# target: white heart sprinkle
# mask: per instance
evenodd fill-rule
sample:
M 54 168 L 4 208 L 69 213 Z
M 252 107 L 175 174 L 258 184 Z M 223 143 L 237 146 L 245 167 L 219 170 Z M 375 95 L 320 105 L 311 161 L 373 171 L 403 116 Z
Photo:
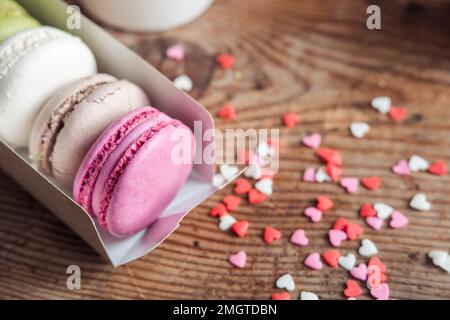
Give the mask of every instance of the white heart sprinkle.
M 425 171 L 428 170 L 429 166 L 429 162 L 425 159 L 424 158 L 417 155 L 414 155 L 410 157 L 408 164 L 408 166 L 411 172 Z
M 219 222 L 219 229 L 223 231 L 225 231 L 229 230 L 236 221 L 236 219 L 230 215 L 227 214 L 220 217 Z
M 187 92 L 191 91 L 193 88 L 193 84 L 191 79 L 186 75 L 180 75 L 173 80 L 173 84 L 179 89 Z
M 327 174 L 325 169 L 323 167 L 319 167 L 316 172 L 315 177 L 316 182 L 320 183 L 327 182 L 331 181 L 331 179 L 328 174 Z
M 216 187 L 219 188 L 225 183 L 225 179 L 221 173 L 218 173 L 213 176 L 212 184 Z
M 367 239 L 363 239 L 361 243 L 362 243 L 361 247 L 359 249 L 359 254 L 362 256 L 366 257 L 370 257 L 377 254 L 378 252 L 378 250 L 375 244 L 371 240 Z
M 448 256 L 448 253 L 445 251 L 440 251 L 436 250 L 428 253 L 428 255 L 432 260 L 434 265 L 435 264 L 437 266 L 444 264 Z
M 426 195 L 422 193 L 418 193 L 412 198 L 409 204 L 411 208 L 421 211 L 429 211 L 431 208 L 431 203 L 427 200 L 427 196 Z
M 442 269 L 449 273 L 450 273 L 450 257 L 447 257 L 447 258 L 440 266 Z
M 369 131 L 370 127 L 367 123 L 361 122 L 353 122 L 350 127 L 350 130 L 353 136 L 357 138 L 363 138 L 368 131 Z
M 373 99 L 372 98 L 371 104 L 373 108 L 384 114 L 387 114 L 390 110 L 392 103 L 391 99 L 388 97 L 384 96 L 380 96 Z
M 355 265 L 356 261 L 356 258 L 354 254 L 350 253 L 345 256 L 341 256 L 338 258 L 338 262 L 340 266 L 349 271 L 353 269 Z
M 271 146 L 264 142 L 262 142 L 258 144 L 257 150 L 257 154 L 262 157 L 266 157 L 274 155 L 275 151 L 275 149 L 271 147 Z
M 244 176 L 250 178 L 252 178 L 256 180 L 260 179 L 262 174 L 262 170 L 261 170 L 260 166 L 256 165 L 250 165 L 244 172 Z
M 220 171 L 226 181 L 229 181 L 234 178 L 237 174 L 239 170 L 240 169 L 236 166 L 233 166 L 224 164 L 220 166 Z
M 295 288 L 295 283 L 291 275 L 289 274 L 285 274 L 279 278 L 278 279 L 276 282 L 276 286 L 281 289 L 285 289 L 289 291 L 293 291 Z
M 380 218 L 385 220 L 386 219 L 390 217 L 394 210 L 392 207 L 384 203 L 378 202 L 379 203 L 375 203 L 373 207 L 377 213 L 377 216 Z
M 262 179 L 255 184 L 255 188 L 262 193 L 269 196 L 272 195 L 273 191 L 273 183 L 272 179 L 266 178 L 264 179 Z
M 319 298 L 315 293 L 304 291 L 302 291 L 300 295 L 300 300 L 319 300 Z

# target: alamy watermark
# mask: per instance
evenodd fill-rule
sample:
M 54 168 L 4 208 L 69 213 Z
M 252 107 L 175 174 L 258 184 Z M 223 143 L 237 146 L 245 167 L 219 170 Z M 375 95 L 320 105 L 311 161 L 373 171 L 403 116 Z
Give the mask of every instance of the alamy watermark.
M 372 30 L 380 30 L 381 28 L 381 10 L 379 6 L 377 5 L 371 5 L 367 7 L 366 13 L 370 15 L 367 19 L 366 21 L 366 25 L 367 29 Z
M 68 16 L 66 20 L 66 26 L 68 30 L 80 30 L 81 28 L 81 11 L 79 6 L 75 5 L 71 5 L 67 7 L 66 12 Z
M 67 279 L 66 281 L 66 285 L 69 290 L 80 290 L 81 288 L 81 268 L 77 265 L 69 265 L 66 270 L 66 273 L 70 275 Z

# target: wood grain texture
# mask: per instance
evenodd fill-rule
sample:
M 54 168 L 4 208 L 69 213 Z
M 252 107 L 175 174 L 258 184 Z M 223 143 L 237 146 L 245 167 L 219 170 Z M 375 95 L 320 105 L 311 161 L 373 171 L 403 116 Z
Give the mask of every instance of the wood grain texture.
M 297 298 L 301 290 L 313 291 L 324 299 L 341 299 L 347 272 L 326 268 L 321 272 L 306 270 L 301 262 L 309 252 L 326 250 L 329 246 L 326 234 L 332 222 L 341 215 L 363 225 L 356 212 L 362 202 L 384 201 L 407 214 L 411 224 L 405 229 L 376 232 L 364 227 L 367 236 L 379 246 L 379 256 L 389 267 L 389 282 L 394 299 L 450 299 L 450 276 L 431 264 L 425 254 L 432 249 L 448 250 L 450 246 L 450 176 L 436 177 L 423 172 L 404 178 L 391 174 L 390 167 L 396 162 L 417 153 L 431 160 L 442 158 L 450 164 L 450 19 L 449 1 L 374 1 L 382 7 L 382 31 L 368 31 L 365 26 L 367 0 L 300 0 L 217 0 L 211 9 L 194 23 L 176 30 L 155 35 L 125 33 L 109 29 L 113 34 L 171 77 L 184 72 L 193 77 L 196 87 L 192 94 L 215 115 L 225 102 L 232 102 L 238 110 L 238 119 L 233 122 L 217 119 L 217 128 L 280 128 L 282 147 L 280 169 L 275 181 L 276 191 L 269 201 L 259 206 L 242 205 L 234 214 L 235 218 L 250 220 L 250 235 L 241 239 L 219 231 L 214 220 L 207 212 L 232 189 L 226 189 L 210 198 L 191 212 L 178 230 L 157 249 L 146 257 L 116 269 L 107 265 L 92 250 L 42 206 L 30 197 L 4 173 L 0 174 L 0 298 L 43 298 L 232 299 L 267 299 L 275 291 L 274 282 L 282 273 L 291 272 L 298 287 L 291 297 Z M 382 189 L 372 192 L 360 189 L 358 196 L 345 194 L 340 187 L 330 184 L 306 184 L 300 181 L 300 172 L 307 167 L 319 165 L 312 151 L 299 145 L 301 136 L 318 131 L 324 136 L 323 145 L 339 149 L 344 157 L 344 174 L 358 176 L 379 175 L 382 179 Z M 406 106 L 410 112 L 408 119 L 399 125 L 368 107 L 371 97 L 388 94 L 396 104 Z M 336 201 L 336 209 L 326 215 L 321 223 L 311 225 L 301 213 L 319 193 L 327 194 Z M 229 51 L 237 56 L 236 70 L 242 71 L 242 79 L 238 80 L 214 65 L 215 54 Z M 168 44 L 180 41 L 189 49 L 187 61 L 179 65 L 163 59 L 163 50 Z M 419 212 L 408 209 L 408 200 L 418 191 L 426 192 L 433 205 L 432 212 Z M 82 272 L 82 289 L 77 291 L 66 290 L 66 267 L 72 264 L 80 265 Z M 366 121 L 372 126 L 366 139 L 354 140 L 347 129 L 352 121 Z M 287 240 L 295 228 L 304 228 L 312 244 L 306 248 L 293 247 Z M 242 271 L 231 268 L 227 261 L 228 255 L 242 249 L 248 253 L 248 264 Z M 271 225 L 283 231 L 283 238 L 271 246 L 263 243 L 261 236 L 265 225 Z M 302 124 L 293 129 L 281 127 L 281 115 L 287 110 L 301 114 Z M 341 252 L 357 250 L 358 242 L 346 242 Z

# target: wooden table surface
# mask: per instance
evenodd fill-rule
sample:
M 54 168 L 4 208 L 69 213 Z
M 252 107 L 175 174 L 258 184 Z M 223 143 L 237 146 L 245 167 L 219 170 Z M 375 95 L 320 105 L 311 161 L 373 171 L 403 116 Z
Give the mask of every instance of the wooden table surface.
M 143 258 L 116 269 L 108 265 L 84 242 L 4 173 L 0 173 L 0 298 L 76 298 L 267 299 L 276 290 L 273 283 L 282 273 L 290 272 L 298 285 L 291 297 L 296 298 L 301 290 L 313 291 L 323 299 L 341 299 L 347 272 L 326 267 L 321 271 L 309 271 L 301 264 L 308 252 L 328 250 L 327 230 L 337 217 L 342 216 L 364 225 L 356 211 L 363 202 L 383 201 L 404 212 L 411 221 L 407 228 L 400 230 L 385 229 L 376 232 L 364 226 L 365 235 L 378 245 L 380 258 L 388 265 L 391 296 L 396 299 L 415 299 L 450 298 L 450 276 L 430 263 L 425 254 L 432 249 L 448 250 L 450 245 L 450 176 L 437 177 L 423 172 L 405 178 L 394 175 L 389 171 L 393 164 L 416 153 L 432 160 L 443 159 L 450 163 L 450 4 L 446 1 L 423 1 L 412 4 L 408 1 L 374 1 L 382 7 L 382 31 L 369 31 L 365 25 L 367 1 L 359 0 L 255 0 L 251 1 L 217 0 L 207 13 L 190 25 L 162 34 L 133 34 L 110 30 L 117 37 L 171 77 L 183 73 L 190 75 L 196 85 L 192 94 L 215 115 L 223 103 L 232 102 L 239 113 L 236 121 L 217 120 L 217 128 L 280 128 L 282 144 L 280 171 L 275 179 L 275 194 L 260 207 L 243 203 L 233 215 L 251 222 L 249 235 L 242 239 L 218 230 L 215 219 L 208 215 L 209 210 L 231 191 L 230 187 L 216 194 L 193 210 L 182 222 L 182 226 L 155 251 Z M 358 195 L 348 195 L 336 184 L 307 184 L 300 181 L 300 172 L 308 166 L 318 166 L 318 162 L 310 149 L 300 146 L 299 141 L 303 135 L 318 131 L 324 136 L 323 145 L 341 150 L 344 161 L 344 175 L 364 176 L 377 175 L 382 178 L 382 188 L 377 191 L 359 190 Z M 369 107 L 371 97 L 388 94 L 397 105 L 406 106 L 410 112 L 407 120 L 398 125 Z M 337 207 L 326 215 L 321 223 L 311 224 L 301 213 L 319 193 L 330 195 Z M 224 52 L 232 52 L 237 58 L 235 70 L 242 72 L 242 80 L 235 79 L 215 65 L 215 55 Z M 188 50 L 187 61 L 179 64 L 163 59 L 164 47 L 173 42 L 182 42 Z M 66 289 L 66 267 L 72 264 L 80 265 L 82 272 L 82 290 Z M 408 206 L 409 199 L 418 191 L 425 192 L 434 206 L 430 212 L 413 211 Z M 356 120 L 369 122 L 372 128 L 366 138 L 357 140 L 349 134 L 349 124 Z M 312 244 L 305 248 L 294 247 L 288 240 L 290 233 L 297 228 L 305 229 Z M 283 233 L 283 238 L 272 245 L 266 245 L 260 236 L 265 225 L 277 226 Z M 244 270 L 233 269 L 227 261 L 228 256 L 239 250 L 246 250 L 249 260 Z M 281 115 L 287 111 L 297 112 L 303 121 L 296 128 L 288 129 L 281 125 Z M 357 252 L 358 241 L 347 242 L 341 248 L 341 252 Z

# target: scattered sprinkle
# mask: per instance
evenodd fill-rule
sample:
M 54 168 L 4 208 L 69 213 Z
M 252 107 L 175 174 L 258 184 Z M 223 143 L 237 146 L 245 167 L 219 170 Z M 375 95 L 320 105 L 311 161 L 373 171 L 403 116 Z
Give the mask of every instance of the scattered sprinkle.
M 329 210 L 333 208 L 334 204 L 332 200 L 328 197 L 324 195 L 319 195 L 316 200 L 317 202 L 317 206 L 316 204 L 317 209 L 318 209 L 323 212 Z
M 430 165 L 428 169 L 428 172 L 433 174 L 441 176 L 446 174 L 447 173 L 447 169 L 445 161 L 442 160 L 438 160 Z
M 418 193 L 412 198 L 409 204 L 411 208 L 421 211 L 429 211 L 431 208 L 431 204 L 427 199 L 427 198 L 426 194 L 420 193 Z
M 223 231 L 227 231 L 233 226 L 236 221 L 236 219 L 230 215 L 228 214 L 221 216 L 219 220 L 219 229 Z
M 315 223 L 319 222 L 322 220 L 322 216 L 323 212 L 320 210 L 314 207 L 309 207 L 304 210 L 304 215 L 310 218 L 311 221 Z
M 290 112 L 288 112 L 283 115 L 283 122 L 286 127 L 291 128 L 295 127 L 300 121 L 300 117 L 296 113 Z
M 359 296 L 363 293 L 362 290 L 356 281 L 349 279 L 346 283 L 346 288 L 344 291 L 344 295 L 347 297 L 355 297 Z
M 336 269 L 338 266 L 338 260 L 340 256 L 340 251 L 338 250 L 328 250 L 322 254 L 322 257 L 329 266 Z
M 302 291 L 300 295 L 300 300 L 319 300 L 319 297 L 314 293 L 306 291 Z
M 309 242 L 309 240 L 306 235 L 304 230 L 302 229 L 296 229 L 292 234 L 290 238 L 290 242 L 295 245 L 302 246 L 307 246 Z
M 219 111 L 219 117 L 223 119 L 227 119 L 234 120 L 236 119 L 236 111 L 234 106 L 230 104 L 225 104 Z
M 231 230 L 239 237 L 245 237 L 245 236 L 247 233 L 249 226 L 249 225 L 248 221 L 242 220 L 244 221 L 238 221 L 234 223 L 231 227 Z
M 384 220 L 376 216 L 370 216 L 365 218 L 366 224 L 373 229 L 378 231 L 379 230 L 381 229 L 384 223 Z
M 377 215 L 377 212 L 370 203 L 364 203 L 361 207 L 359 212 L 360 216 L 364 218 L 368 217 L 372 217 Z
M 302 178 L 304 182 L 315 182 L 316 180 L 316 172 L 315 168 L 311 167 L 309 168 L 307 168 L 303 173 L 303 178 Z
M 355 267 L 350 270 L 350 274 L 356 279 L 363 281 L 365 281 L 367 280 L 368 272 L 368 268 L 366 264 L 362 263 L 357 266 L 359 267 Z
M 259 204 L 265 201 L 267 197 L 262 193 L 255 189 L 251 189 L 248 194 L 248 201 L 252 204 Z
M 347 235 L 344 231 L 331 229 L 330 231 L 329 229 L 329 240 L 332 246 L 337 247 L 339 247 L 343 241 L 347 239 Z
M 271 297 L 272 300 L 290 300 L 290 296 L 289 293 L 273 293 Z
M 345 269 L 349 271 L 351 271 L 354 267 L 356 262 L 356 258 L 354 254 L 350 253 L 345 256 L 340 256 L 338 260 L 339 265 Z
M 359 249 L 359 254 L 362 256 L 366 257 L 370 257 L 377 254 L 378 252 L 378 250 L 375 244 L 375 243 L 368 239 L 363 239 L 361 243 L 361 247 Z
M 190 77 L 184 74 L 177 77 L 173 80 L 173 84 L 180 90 L 187 92 L 191 91 L 193 89 L 193 85 L 192 81 Z
M 447 272 L 450 273 L 450 257 L 446 251 L 442 251 L 436 250 L 428 253 L 429 258 L 432 259 L 433 264 L 441 268 Z
M 411 172 L 426 171 L 427 171 L 429 167 L 429 163 L 427 160 L 422 157 L 417 155 L 414 155 L 410 157 L 408 164 L 409 168 Z
M 402 176 L 406 176 L 411 174 L 409 167 L 408 161 L 404 160 L 400 160 L 399 162 L 392 167 L 392 171 L 397 175 Z
M 280 231 L 278 229 L 268 226 L 266 226 L 264 232 L 264 240 L 266 243 L 271 244 L 275 241 L 280 239 L 282 235 Z
M 226 208 L 224 204 L 220 203 L 211 209 L 210 214 L 213 217 L 221 217 L 227 214 L 227 212 Z
M 372 107 L 378 111 L 384 114 L 390 113 L 388 112 L 390 111 L 392 104 L 392 102 L 390 98 L 386 96 L 380 96 L 372 99 L 371 104 Z
M 276 286 L 280 289 L 285 289 L 289 291 L 291 291 L 295 290 L 295 284 L 294 280 L 291 275 L 287 273 L 278 278 L 276 282 Z
M 239 195 L 248 193 L 251 189 L 252 187 L 250 183 L 247 179 L 243 178 L 238 178 L 235 182 L 234 193 L 238 194 Z
M 389 287 L 387 283 L 382 283 L 377 287 L 371 288 L 370 290 L 370 294 L 375 298 L 378 300 L 387 300 L 389 299 L 390 291 Z
M 409 222 L 406 216 L 402 213 L 398 211 L 394 211 L 391 216 L 391 220 L 389 224 L 391 228 L 398 229 L 405 227 Z
M 390 217 L 394 210 L 392 207 L 386 204 L 381 202 L 376 202 L 373 207 L 378 215 L 376 216 L 382 219 L 386 219 Z
M 235 58 L 233 55 L 229 54 L 219 54 L 216 59 L 218 64 L 220 65 L 222 69 L 229 69 L 233 66 L 235 62 Z
M 224 197 L 223 202 L 225 204 L 228 211 L 233 211 L 237 209 L 241 202 L 241 200 L 239 197 L 232 195 L 228 195 Z
M 340 180 L 340 184 L 347 192 L 351 194 L 355 194 L 357 192 L 359 185 L 359 179 L 355 177 L 345 177 Z
M 363 185 L 365 187 L 370 190 L 377 190 L 380 188 L 381 180 L 378 176 L 373 176 L 371 177 L 367 177 L 362 179 L 361 182 Z
M 356 138 L 360 139 L 362 138 L 369 132 L 370 128 L 369 124 L 368 124 L 364 122 L 353 122 L 350 126 L 350 131 L 352 135 Z
M 322 263 L 320 258 L 320 254 L 315 252 L 308 255 L 304 262 L 304 265 L 311 269 L 316 270 L 321 270 L 323 267 L 323 263 Z
M 390 108 L 389 115 L 393 121 L 398 123 L 399 122 L 403 121 L 407 116 L 408 115 L 408 111 L 406 108 L 400 107 L 393 107 L 393 106 Z
M 229 181 L 235 178 L 239 171 L 239 168 L 236 166 L 224 164 L 220 166 L 220 172 L 226 181 Z
M 237 253 L 229 256 L 228 261 L 234 266 L 240 268 L 244 268 L 246 263 L 247 256 L 245 252 L 244 251 L 240 251 Z
M 320 146 L 322 138 L 320 134 L 318 133 L 313 133 L 312 135 L 306 136 L 302 139 L 302 143 L 306 146 L 310 148 L 316 149 L 317 148 Z
M 255 184 L 255 189 L 267 196 L 268 196 L 272 195 L 273 191 L 273 180 L 269 178 L 264 178 L 260 180 Z
M 177 61 L 181 61 L 184 60 L 185 56 L 185 48 L 180 44 L 176 44 L 171 46 L 166 49 L 166 57 L 173 60 Z

